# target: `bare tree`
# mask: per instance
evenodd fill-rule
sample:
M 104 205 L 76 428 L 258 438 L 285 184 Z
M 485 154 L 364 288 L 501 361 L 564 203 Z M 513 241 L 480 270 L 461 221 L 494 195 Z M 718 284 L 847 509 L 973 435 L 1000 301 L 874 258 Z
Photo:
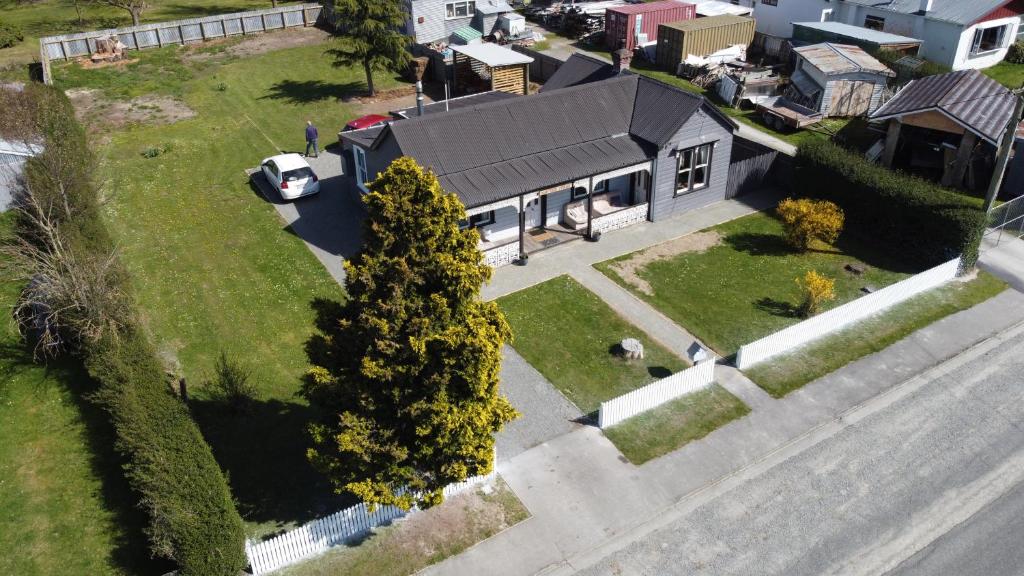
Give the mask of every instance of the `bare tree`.
M 96 0 L 97 3 L 103 4 L 128 11 L 132 18 L 133 25 L 139 25 L 141 20 L 141 14 L 151 6 L 146 0 Z

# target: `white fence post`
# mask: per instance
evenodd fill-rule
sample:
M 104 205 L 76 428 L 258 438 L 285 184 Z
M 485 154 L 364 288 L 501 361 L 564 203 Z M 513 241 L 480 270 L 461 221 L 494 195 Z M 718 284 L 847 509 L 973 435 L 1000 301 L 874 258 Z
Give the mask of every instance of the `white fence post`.
M 836 331 L 931 289 L 935 288 L 956 277 L 959 271 L 961 259 L 957 258 L 950 261 L 810 318 L 741 347 L 736 355 L 736 366 L 742 370 L 771 357 L 791 350 Z

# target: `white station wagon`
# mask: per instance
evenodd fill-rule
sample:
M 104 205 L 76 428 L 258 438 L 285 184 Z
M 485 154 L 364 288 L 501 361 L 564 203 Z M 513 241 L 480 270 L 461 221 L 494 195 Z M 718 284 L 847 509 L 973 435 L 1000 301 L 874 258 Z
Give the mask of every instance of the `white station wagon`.
M 318 178 L 310 166 L 302 156 L 296 153 L 289 153 L 271 157 L 263 160 L 261 168 L 268 182 L 280 193 L 281 197 L 287 200 L 293 200 L 303 196 L 317 194 L 320 190 Z

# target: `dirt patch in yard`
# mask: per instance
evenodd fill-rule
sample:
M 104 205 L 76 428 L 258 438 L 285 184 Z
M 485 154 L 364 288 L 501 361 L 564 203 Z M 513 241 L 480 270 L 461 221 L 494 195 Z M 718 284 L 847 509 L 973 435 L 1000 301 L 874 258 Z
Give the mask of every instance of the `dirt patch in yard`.
M 613 270 L 626 282 L 641 292 L 647 295 L 653 295 L 653 290 L 649 283 L 638 275 L 639 270 L 653 262 L 673 257 L 680 254 L 689 253 L 700 253 L 720 244 L 722 239 L 721 235 L 714 230 L 694 233 L 657 245 L 636 253 L 627 259 L 613 263 L 609 267 Z
M 93 132 L 100 132 L 106 129 L 116 129 L 132 124 L 169 124 L 193 117 L 197 114 L 182 101 L 166 95 L 147 95 L 128 100 L 116 100 L 105 97 L 100 89 L 76 89 L 66 92 L 75 108 L 77 117 Z

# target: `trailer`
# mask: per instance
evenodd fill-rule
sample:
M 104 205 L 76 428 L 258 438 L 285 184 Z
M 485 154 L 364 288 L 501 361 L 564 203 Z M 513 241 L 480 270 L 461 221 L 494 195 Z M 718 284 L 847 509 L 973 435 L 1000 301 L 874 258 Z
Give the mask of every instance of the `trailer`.
M 781 132 L 785 126 L 794 130 L 798 130 L 822 121 L 824 117 L 821 113 L 791 101 L 782 96 L 778 96 L 763 100 L 757 104 L 757 110 L 767 126 Z

